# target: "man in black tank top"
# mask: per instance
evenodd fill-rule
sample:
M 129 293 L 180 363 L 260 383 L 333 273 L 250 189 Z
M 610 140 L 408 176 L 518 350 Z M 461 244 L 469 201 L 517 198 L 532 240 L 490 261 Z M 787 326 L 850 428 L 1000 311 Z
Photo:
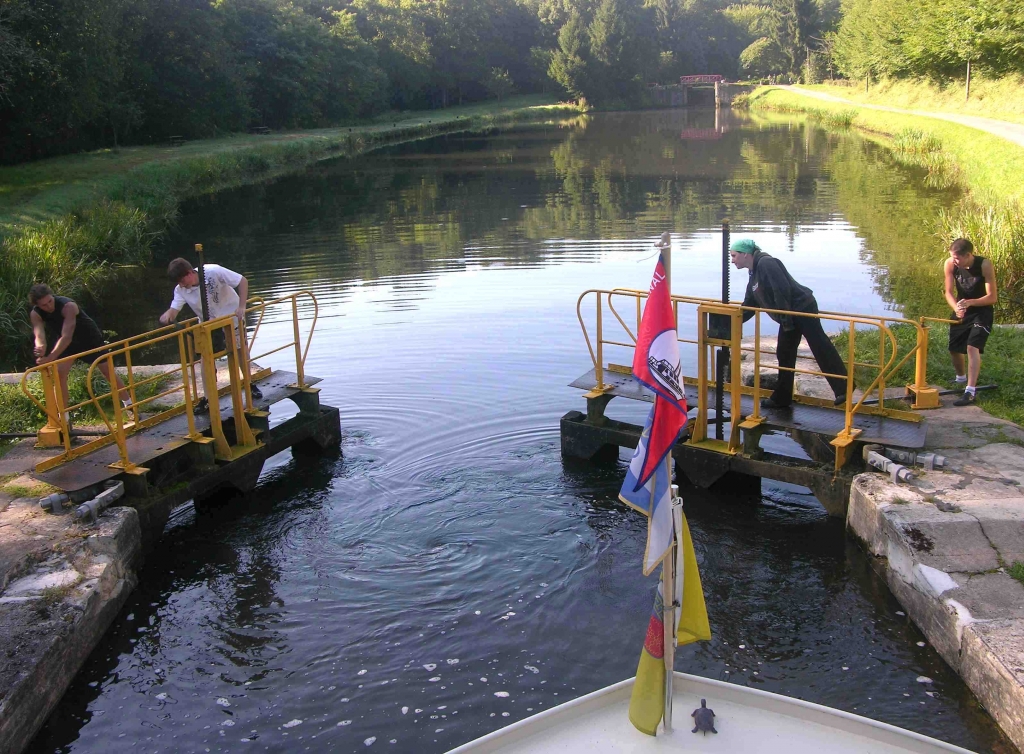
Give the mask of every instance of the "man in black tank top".
M 105 343 L 100 327 L 73 300 L 60 296 L 55 296 L 47 284 L 36 284 L 30 289 L 29 300 L 33 308 L 29 314 L 34 334 L 34 353 L 36 364 L 40 365 L 60 360 L 56 367 L 60 388 L 61 412 L 68 404 L 68 375 L 75 361 L 71 356 L 101 348 Z M 119 398 L 126 403 L 129 399 L 129 394 L 119 376 L 115 372 L 113 379 L 119 391 Z M 111 378 L 106 362 L 102 362 L 97 366 L 109 383 Z M 86 357 L 90 360 L 97 358 L 98 353 Z
M 953 317 L 960 322 L 950 326 L 949 348 L 958 383 L 966 382 L 965 394 L 953 403 L 957 406 L 972 405 L 974 401 L 984 347 L 993 325 L 994 305 L 997 301 L 997 285 L 991 260 L 974 254 L 973 244 L 968 240 L 962 238 L 954 241 L 949 248 L 950 256 L 944 262 L 945 298 L 953 310 Z

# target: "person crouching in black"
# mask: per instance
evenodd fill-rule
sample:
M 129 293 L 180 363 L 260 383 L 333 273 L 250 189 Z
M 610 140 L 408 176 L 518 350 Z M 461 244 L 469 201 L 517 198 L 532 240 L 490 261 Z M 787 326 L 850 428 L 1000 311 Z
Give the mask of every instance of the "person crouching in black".
M 36 364 L 41 365 L 63 359 L 57 366 L 60 393 L 59 397 L 61 412 L 69 404 L 68 375 L 75 361 L 65 358 L 104 347 L 105 341 L 99 326 L 74 301 L 66 297 L 54 295 L 48 284 L 39 283 L 31 287 L 28 298 L 31 305 L 30 317 L 34 338 L 34 353 Z M 104 377 L 115 384 L 119 392 L 119 398 L 127 405 L 129 401 L 129 394 L 117 372 L 111 373 L 105 360 L 97 365 Z
M 835 405 L 846 401 L 846 367 L 835 346 L 823 330 L 820 319 L 769 312 L 768 316 L 780 325 L 776 353 L 779 367 L 777 387 L 770 397 L 761 400 L 763 408 L 784 408 L 790 406 L 793 400 L 794 372 L 789 370 L 795 367 L 800 338 L 805 338 L 821 371 L 832 376 L 826 378 L 835 395 Z M 731 260 L 737 269 L 748 269 L 750 276 L 742 306 L 817 314 L 818 308 L 812 291 L 796 282 L 786 269 L 782 262 L 764 253 L 751 239 L 739 239 L 730 245 Z M 747 310 L 743 314 L 743 322 L 751 319 L 756 312 Z

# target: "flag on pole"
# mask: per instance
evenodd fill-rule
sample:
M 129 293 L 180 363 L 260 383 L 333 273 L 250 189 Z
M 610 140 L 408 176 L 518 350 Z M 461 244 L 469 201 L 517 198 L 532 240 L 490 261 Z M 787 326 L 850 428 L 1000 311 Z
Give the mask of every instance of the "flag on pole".
M 711 633 L 696 556 L 687 520 L 680 509 L 681 522 L 680 552 L 677 559 L 677 572 L 676 577 L 678 606 L 676 617 L 676 633 L 677 647 L 698 641 L 706 641 L 711 639 Z M 678 593 L 680 587 L 682 594 Z
M 638 334 L 633 364 L 633 376 L 655 393 L 655 402 L 646 422 L 620 492 L 620 500 L 648 515 L 648 535 L 643 566 L 644 575 L 649 575 L 660 562 L 665 567 L 674 568 L 675 640 L 677 645 L 710 639 L 710 630 L 695 553 L 687 522 L 679 504 L 673 513 L 669 454 L 686 422 L 687 407 L 683 391 L 675 319 L 665 272 L 664 259 L 659 258 Z M 666 670 L 663 582 L 659 584 L 631 697 L 629 716 L 636 729 L 654 736 L 665 711 Z M 665 560 L 678 537 L 679 551 L 676 558 Z
M 648 517 L 648 533 L 643 565 L 643 575 L 650 575 L 663 560 L 673 541 L 673 526 L 671 506 L 671 484 L 668 467 L 664 457 L 645 484 L 640 485 L 638 481 L 644 461 L 650 454 L 649 448 L 652 426 L 656 420 L 657 405 L 649 414 L 636 450 L 631 460 L 619 497 L 621 501 L 642 512 Z
M 680 378 L 680 358 L 673 311 L 666 279 L 664 259 L 659 257 L 638 334 L 633 366 L 634 377 L 655 393 L 655 403 L 649 415 L 620 492 L 620 500 L 648 515 L 648 537 L 643 568 L 644 575 L 650 575 L 665 556 L 674 537 L 671 508 L 671 482 L 665 461 L 686 422 L 687 407 Z
M 636 476 L 636 490 L 646 484 L 670 451 L 686 421 L 687 407 L 682 385 L 679 349 L 675 324 L 675 318 L 666 277 L 663 257 L 659 257 L 639 329 L 632 367 L 633 375 L 637 380 L 655 393 L 655 401 L 650 422 L 649 439 Z
M 662 718 L 665 704 L 664 615 L 663 587 L 659 581 L 653 609 L 636 675 L 629 708 L 629 719 L 639 731 L 654 736 Z M 682 515 L 680 543 L 681 551 L 678 557 L 675 582 L 676 602 L 680 605 L 676 609 L 676 644 L 680 646 L 698 641 L 710 640 L 711 634 L 696 557 L 687 521 Z
M 632 692 L 629 710 L 629 719 L 638 730 L 652 736 L 656 735 L 657 728 L 663 716 L 665 691 L 664 634 L 663 612 L 664 608 L 662 584 L 659 582 L 654 604 Z

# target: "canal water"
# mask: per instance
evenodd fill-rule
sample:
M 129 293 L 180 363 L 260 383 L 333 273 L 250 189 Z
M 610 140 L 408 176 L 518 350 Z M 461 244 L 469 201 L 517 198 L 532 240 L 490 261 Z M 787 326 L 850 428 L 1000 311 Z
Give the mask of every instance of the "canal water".
M 321 400 L 342 410 L 343 457 L 273 459 L 254 494 L 211 510 L 179 509 L 142 573 L 141 583 L 31 748 L 32 752 L 439 752 L 635 673 L 657 580 L 641 576 L 646 521 L 616 500 L 626 461 L 599 467 L 559 456 L 559 417 L 585 402 L 568 384 L 591 366 L 576 314 L 576 299 L 585 288 L 648 287 L 656 259 L 651 245 L 664 229 L 674 233 L 673 291 L 716 296 L 720 285 L 720 221 L 730 219 L 735 237 L 750 236 L 813 289 L 823 310 L 923 312 L 941 304 L 939 269 L 913 264 L 929 254 L 928 217 L 956 197 L 924 186 L 923 176 L 893 163 L 883 150 L 853 134 L 829 134 L 797 122 L 677 111 L 599 115 L 478 135 L 455 135 L 394 147 L 359 159 L 326 162 L 297 175 L 192 202 L 154 268 L 123 280 L 98 315 L 129 330 L 147 330 L 170 299 L 159 269 L 201 241 L 209 259 L 241 271 L 265 297 L 310 289 L 320 301 L 320 316 L 306 371 L 323 378 Z M 714 639 L 678 650 L 677 669 L 838 707 L 981 751 L 1013 751 L 978 703 L 909 622 L 866 556 L 805 489 L 764 482 L 759 497 L 685 492 Z M 609 414 L 640 422 L 647 406 L 611 403 Z M 289 326 L 280 312 L 263 325 L 267 342 Z M 741 297 L 747 274 L 733 274 L 732 296 Z

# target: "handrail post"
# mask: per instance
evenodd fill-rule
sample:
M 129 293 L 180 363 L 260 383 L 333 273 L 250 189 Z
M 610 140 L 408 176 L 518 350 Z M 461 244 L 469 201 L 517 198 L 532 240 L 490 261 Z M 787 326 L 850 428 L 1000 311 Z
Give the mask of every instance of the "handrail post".
M 883 327 L 880 323 L 878 332 L 879 338 L 879 365 L 878 392 L 879 408 L 884 410 L 885 392 L 885 341 Z
M 847 320 L 849 329 L 846 400 L 845 405 L 845 419 L 844 428 L 830 443 L 835 450 L 835 462 L 834 467 L 837 472 L 844 466 L 851 455 L 856 437 L 863 431 L 852 427 L 854 410 L 853 402 L 855 361 L 855 320 L 852 318 Z
M 754 343 L 754 391 L 753 412 L 751 419 L 755 422 L 760 422 L 761 418 L 760 411 L 760 355 L 761 351 L 760 334 L 760 313 L 755 311 L 754 322 L 755 320 Z
M 742 310 L 737 309 L 731 317 L 731 342 L 729 355 L 730 385 L 730 427 L 729 448 L 738 451 L 741 441 L 740 422 L 742 402 L 741 377 L 742 319 Z M 723 426 L 721 422 L 721 417 L 716 417 L 719 422 L 719 426 Z
M 845 419 L 844 434 L 849 436 L 853 420 L 853 403 L 855 360 L 855 324 L 852 318 L 849 322 L 849 331 L 847 381 L 847 385 L 845 409 Z
M 297 299 L 297 295 L 293 293 L 292 300 L 293 328 L 296 358 L 297 384 L 300 389 L 306 387 L 304 380 L 304 368 L 300 336 Z
M 918 409 L 927 409 L 940 407 L 941 403 L 938 390 L 929 386 L 927 380 L 927 365 L 929 338 L 929 333 L 923 317 L 916 323 L 917 333 L 917 339 L 915 365 L 915 384 L 907 387 L 907 394 L 913 396 L 914 400 L 911 408 Z
M 188 357 L 189 375 L 193 398 L 198 398 L 199 392 L 198 388 L 199 380 L 197 376 L 196 369 L 197 355 L 195 337 L 196 330 L 191 330 L 191 337 L 185 338 L 185 343 Z
M 698 304 L 697 315 L 698 365 L 698 409 L 690 439 L 691 444 L 700 443 L 707 439 L 707 419 L 708 403 L 707 399 L 708 385 L 708 345 L 706 341 L 705 315 Z
M 596 315 L 596 356 L 595 375 L 596 383 L 595 390 L 601 391 L 605 389 L 603 378 L 603 325 L 602 312 L 601 293 L 599 290 L 596 295 L 597 302 Z
M 251 370 L 245 320 L 244 317 L 238 320 L 236 332 L 235 318 L 232 318 L 232 325 L 231 330 L 237 339 L 229 353 L 234 353 L 239 366 L 239 374 L 241 382 L 241 390 L 243 402 L 246 410 L 251 412 L 255 409 L 251 392 Z
M 138 421 L 138 413 L 131 355 L 131 348 L 126 348 L 124 352 L 126 367 L 127 386 L 132 406 L 131 410 L 132 412 L 133 421 Z M 116 372 L 110 371 L 110 385 L 112 394 L 112 398 L 116 403 L 120 403 L 120 391 L 116 391 Z
M 198 347 L 204 394 L 207 399 L 211 431 L 214 442 L 215 456 L 222 460 L 232 460 L 232 452 L 223 431 L 220 407 L 219 393 L 217 385 L 217 370 L 212 341 L 212 333 L 207 321 L 195 326 L 194 332 Z
M 256 446 L 257 442 L 247 422 L 244 409 L 245 401 L 242 388 L 245 387 L 248 394 L 248 381 L 242 375 L 239 368 L 244 360 L 244 344 L 239 343 L 239 337 L 244 338 L 244 333 L 236 329 L 236 317 L 231 317 L 227 328 L 230 339 L 230 344 L 227 350 L 230 395 L 231 395 L 236 444 L 248 448 Z M 239 358 L 241 351 L 243 358 Z M 248 371 L 247 364 L 245 371 Z
M 44 401 L 44 406 L 47 417 L 47 423 L 37 433 L 37 447 L 57 447 L 64 443 L 67 449 L 70 444 L 70 438 L 66 438 L 67 442 L 63 436 L 68 434 L 64 419 L 63 401 L 60 395 L 59 382 L 54 365 L 50 364 L 38 371 L 42 382 Z
M 922 323 L 918 330 L 917 336 L 918 350 L 915 366 L 915 388 L 918 390 L 927 387 L 927 354 L 929 335 L 927 328 Z
M 188 439 L 197 440 L 202 435 L 196 430 L 193 402 L 193 392 L 190 385 L 189 373 L 191 366 L 188 357 L 188 353 L 191 349 L 186 346 L 185 332 L 179 332 L 178 337 L 179 353 L 181 364 L 182 387 L 188 430 Z
M 136 466 L 130 460 L 127 451 L 126 441 L 121 404 L 117 394 L 116 385 L 112 385 L 111 390 L 111 397 L 113 406 L 114 422 L 114 437 L 121 460 L 116 466 L 125 471 L 131 471 Z M 108 371 L 113 374 L 114 363 L 112 354 L 107 354 L 106 359 Z

